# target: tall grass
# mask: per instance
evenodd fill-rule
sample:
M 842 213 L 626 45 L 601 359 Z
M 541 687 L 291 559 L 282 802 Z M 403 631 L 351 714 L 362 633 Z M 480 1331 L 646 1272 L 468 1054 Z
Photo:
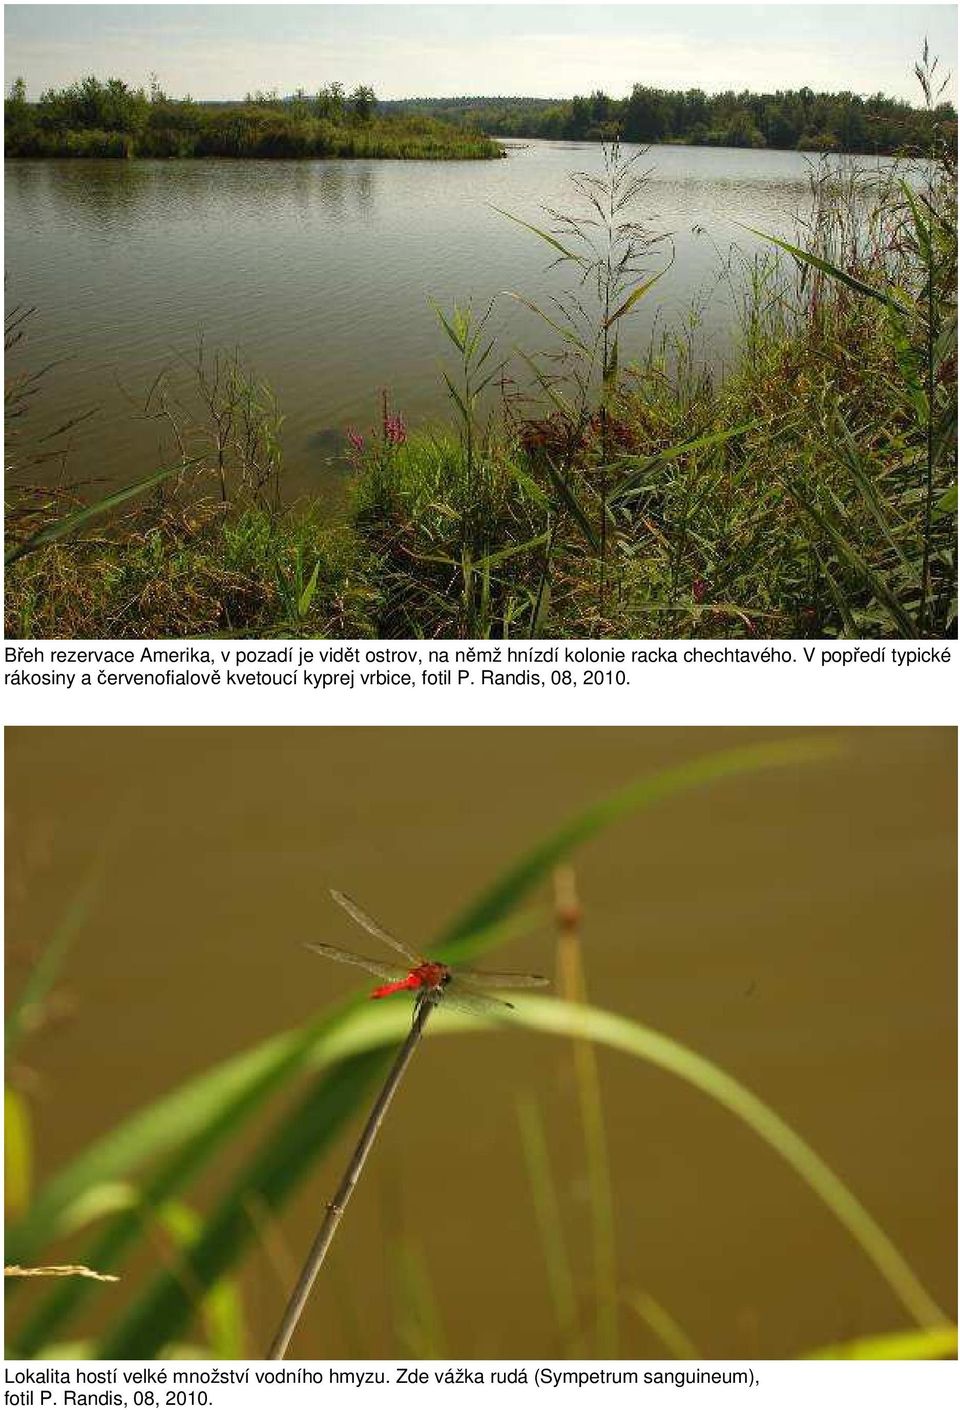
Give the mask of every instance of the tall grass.
M 515 607 L 492 624 L 499 635 L 728 636 L 946 636 L 955 629 L 956 418 L 955 167 L 945 158 L 920 196 L 902 173 L 876 183 L 828 167 L 814 176 L 806 246 L 780 240 L 781 258 L 763 254 L 736 270 L 734 291 L 740 319 L 741 354 L 720 385 L 691 371 L 690 359 L 669 360 L 662 345 L 637 366 L 621 370 L 605 306 L 585 337 L 553 310 L 543 314 L 559 340 L 560 373 L 541 357 L 525 357 L 551 414 L 516 418 L 496 445 L 506 497 L 488 508 L 483 541 L 521 554 L 498 565 L 493 590 Z M 381 530 L 403 534 L 407 562 L 394 565 L 396 594 L 415 601 L 429 563 L 443 553 L 444 526 L 456 522 L 462 470 L 449 442 L 440 454 L 448 486 L 438 479 L 436 449 L 408 458 Z M 612 549 L 616 558 L 616 593 L 605 592 Z M 577 289 L 569 294 L 578 319 L 585 315 Z M 530 553 L 537 529 L 547 536 L 544 549 Z M 565 246 L 557 260 L 583 267 Z M 463 631 L 448 609 L 445 632 Z M 639 281 L 628 298 L 640 297 L 648 285 Z M 511 510 L 522 513 L 521 532 L 511 522 Z

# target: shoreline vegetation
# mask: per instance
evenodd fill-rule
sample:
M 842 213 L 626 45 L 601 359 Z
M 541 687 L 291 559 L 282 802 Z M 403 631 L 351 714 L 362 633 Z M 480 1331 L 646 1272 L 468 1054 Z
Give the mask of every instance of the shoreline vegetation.
M 120 79 L 88 76 L 64 89 L 44 91 L 36 103 L 28 103 L 24 78 L 16 78 L 5 103 L 5 157 L 189 158 L 194 157 L 270 158 L 391 157 L 419 159 L 490 159 L 505 155 L 498 139 L 534 138 L 630 144 L 672 144 L 885 155 L 928 153 L 936 131 L 946 143 L 956 143 L 956 108 L 938 99 L 919 107 L 880 93 L 865 97 L 851 92 L 815 93 L 809 88 L 772 93 L 671 91 L 635 84 L 627 97 L 617 100 L 601 90 L 568 99 L 473 97 L 378 100 L 370 86 L 359 86 L 350 93 L 335 81 L 312 95 L 256 92 L 239 101 L 213 102 L 171 98 L 153 80 L 148 88 L 132 88 Z
M 642 225 L 648 172 L 615 143 L 604 145 L 599 170 L 570 177 L 569 203 L 534 226 L 503 211 L 567 273 L 567 293 L 543 308 L 516 292 L 544 329 L 542 347 L 500 348 L 486 330 L 491 309 L 436 309 L 452 422 L 413 430 L 374 382 L 375 429 L 344 427 L 348 505 L 336 518 L 315 502 L 283 503 L 282 417 L 276 397 L 237 356 L 199 351 L 195 372 L 198 396 L 189 415 L 160 378 L 150 408 L 169 424 L 175 459 L 98 503 L 84 504 L 79 488 L 40 488 L 34 469 L 57 453 L 57 437 L 32 440 L 28 413 L 42 391 L 42 373 L 14 375 L 6 386 L 8 437 L 6 629 L 10 638 L 370 637 L 385 638 L 945 638 L 956 633 L 957 400 L 956 319 L 956 159 L 952 133 L 933 122 L 926 162 L 867 168 L 823 160 L 812 176 L 810 211 L 794 243 L 767 237 L 759 255 L 731 252 L 723 277 L 736 307 L 736 356 L 721 383 L 702 368 L 691 323 L 659 333 L 639 362 L 621 360 L 620 329 L 670 264 L 670 249 Z M 929 112 L 936 113 L 935 68 L 925 57 L 919 72 Z M 8 349 L 24 340 L 29 309 L 8 318 Z
M 504 157 L 503 147 L 480 132 L 444 122 L 429 115 L 380 111 L 373 89 L 362 85 L 349 94 L 336 82 L 311 97 L 303 92 L 282 100 L 276 93 L 249 95 L 243 103 L 204 103 L 170 98 L 154 82 L 148 90 L 131 88 L 116 77 L 102 81 L 91 75 L 62 90 L 47 90 L 36 103 L 27 102 L 25 80 L 15 79 L 5 103 L 4 155 L 8 158 L 134 158 L 175 159 L 197 158 L 272 159 L 369 158 L 415 160 L 479 160 Z
M 865 97 L 851 92 L 817 93 L 808 88 L 770 93 L 728 91 L 709 95 L 702 90 L 671 91 L 635 84 L 627 97 L 618 101 L 601 90 L 567 100 L 517 97 L 466 97 L 393 100 L 381 104 L 385 110 L 410 116 L 424 115 L 493 137 L 588 141 L 758 148 L 873 155 L 929 151 L 934 128 L 948 141 L 956 141 L 957 110 L 949 103 L 938 101 L 918 107 L 880 93 Z

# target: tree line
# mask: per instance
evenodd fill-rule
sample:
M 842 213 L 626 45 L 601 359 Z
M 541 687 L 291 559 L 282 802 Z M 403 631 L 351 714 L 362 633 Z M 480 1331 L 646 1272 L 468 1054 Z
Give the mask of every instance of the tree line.
M 349 93 L 336 81 L 309 95 L 304 89 L 283 98 L 276 91 L 248 93 L 243 101 L 205 102 L 168 97 L 155 79 L 146 87 L 133 87 L 115 77 L 102 80 L 91 74 L 64 88 L 45 90 L 35 104 L 28 101 L 24 78 L 15 79 L 5 102 L 5 156 L 189 157 L 198 156 L 262 157 L 383 156 L 412 157 L 489 157 L 499 155 L 499 148 L 472 128 L 455 127 L 425 113 L 381 113 L 373 87 L 360 84 Z
M 816 93 L 808 87 L 771 93 L 727 92 L 708 94 L 699 88 L 672 91 L 635 84 L 627 97 L 617 100 L 599 89 L 589 95 L 563 99 L 480 97 L 400 100 L 384 107 L 410 113 L 424 113 L 494 136 L 606 141 L 617 135 L 626 142 L 685 144 L 890 154 L 899 151 L 928 151 L 934 126 L 956 128 L 956 110 L 947 102 L 920 109 L 880 93 L 866 97 L 852 92 Z

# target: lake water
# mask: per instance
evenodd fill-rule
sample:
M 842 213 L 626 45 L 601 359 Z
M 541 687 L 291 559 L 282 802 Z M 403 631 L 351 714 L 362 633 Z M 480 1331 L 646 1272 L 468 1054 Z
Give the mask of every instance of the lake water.
M 299 1023 L 374 981 L 303 950 L 304 939 L 380 952 L 329 900 L 327 887 L 342 887 L 414 945 L 422 945 L 500 873 L 574 812 L 649 772 L 781 733 L 769 730 L 545 729 L 55 729 L 8 730 L 6 758 L 8 994 L 19 995 L 30 963 L 69 928 L 71 940 L 48 1018 L 9 1063 L 35 1114 L 37 1182 L 134 1110 L 209 1066 Z M 841 730 L 842 754 L 825 763 L 734 778 L 620 821 L 575 854 L 590 1001 L 666 1033 L 720 1064 L 778 1110 L 854 1190 L 952 1317 L 956 1291 L 956 731 Z M 310 1305 L 296 1356 L 410 1355 L 403 1332 L 432 1304 L 439 1348 L 450 1356 L 550 1357 L 562 1353 L 516 1118 L 519 1095 L 539 1103 L 581 1316 L 592 1318 L 592 1211 L 572 1055 L 568 1041 L 511 1029 L 453 1038 L 429 1033 L 384 1128 Z M 679 1080 L 619 1052 L 597 1051 L 609 1146 L 625 1356 L 664 1355 L 628 1299 L 646 1292 L 668 1311 L 704 1356 L 785 1357 L 840 1339 L 906 1327 L 909 1320 L 867 1258 L 785 1163 L 737 1120 Z M 361 1122 L 359 1111 L 273 1229 L 251 1249 L 242 1277 L 252 1355 L 265 1345 Z M 553 974 L 555 942 L 545 885 L 542 922 L 477 963 Z M 157 1270 L 155 1246 L 100 1307 L 126 1309 Z M 236 1150 L 184 1198 L 204 1210 L 230 1181 Z M 74 1261 L 87 1251 L 88 1235 L 44 1250 L 43 1262 Z M 9 1304 L 14 1326 L 42 1291 L 33 1286 Z M 76 900 L 101 868 L 86 909 Z
M 568 207 L 570 173 L 600 170 L 601 153 L 594 144 L 532 142 L 493 162 L 320 161 L 316 162 L 6 162 L 7 304 L 36 305 L 28 342 L 16 365 L 58 364 L 46 379 L 33 421 L 44 428 L 96 405 L 98 416 L 75 431 L 69 478 L 99 477 L 125 484 L 167 461 L 160 425 L 141 414 L 146 392 L 166 366 L 183 386 L 201 333 L 207 347 L 240 348 L 257 373 L 275 389 L 283 411 L 286 460 L 296 490 L 322 492 L 344 472 L 339 453 L 345 427 L 374 424 L 383 387 L 411 425 L 448 413 L 439 369 L 452 349 L 435 321 L 431 299 L 449 310 L 454 299 L 482 308 L 508 288 L 542 300 L 564 283 L 544 244 L 493 209 L 496 205 L 528 221 L 544 225 L 542 206 Z M 631 321 L 623 353 L 640 353 L 655 325 L 679 321 L 704 291 L 712 288 L 732 242 L 749 251 L 761 245 L 738 221 L 775 233 L 790 232 L 807 196 L 811 160 L 797 153 L 655 146 L 643 161 L 652 173 L 638 215 L 656 233 L 669 234 L 675 257 L 668 272 Z M 516 344 L 531 350 L 549 345 L 552 336 L 517 302 L 501 297 L 490 320 L 506 356 Z M 722 289 L 704 308 L 698 336 L 703 356 L 717 364 L 730 349 L 732 317 Z

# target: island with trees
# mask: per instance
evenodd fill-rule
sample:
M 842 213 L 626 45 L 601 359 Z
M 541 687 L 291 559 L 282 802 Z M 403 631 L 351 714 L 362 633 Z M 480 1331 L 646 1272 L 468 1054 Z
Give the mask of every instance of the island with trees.
M 481 159 L 503 156 L 503 147 L 474 128 L 456 125 L 428 114 L 381 111 L 372 87 L 360 85 L 349 94 L 335 81 L 309 96 L 304 90 L 285 98 L 275 92 L 250 94 L 241 102 L 203 102 L 169 97 L 154 80 L 148 88 L 133 88 L 120 79 L 88 76 L 65 88 L 43 92 L 36 103 L 28 101 L 24 78 L 15 79 L 5 103 L 5 157 L 189 158 L 322 158 Z

